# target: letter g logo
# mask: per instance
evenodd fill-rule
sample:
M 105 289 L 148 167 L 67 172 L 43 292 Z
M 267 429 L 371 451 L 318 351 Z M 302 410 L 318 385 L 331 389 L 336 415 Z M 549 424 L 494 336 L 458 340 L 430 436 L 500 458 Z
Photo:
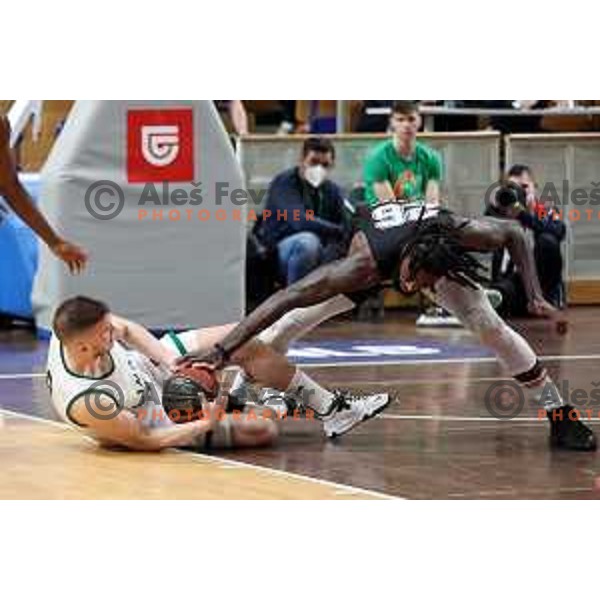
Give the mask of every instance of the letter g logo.
M 194 180 L 195 169 L 193 112 L 192 108 L 173 108 L 162 107 L 154 109 L 129 109 L 127 113 L 127 180 L 131 183 L 166 182 L 190 182 Z
M 141 147 L 142 153 L 146 161 L 155 166 L 163 167 L 172 164 L 176 159 L 179 153 L 179 128 L 175 125 L 152 125 L 141 127 Z

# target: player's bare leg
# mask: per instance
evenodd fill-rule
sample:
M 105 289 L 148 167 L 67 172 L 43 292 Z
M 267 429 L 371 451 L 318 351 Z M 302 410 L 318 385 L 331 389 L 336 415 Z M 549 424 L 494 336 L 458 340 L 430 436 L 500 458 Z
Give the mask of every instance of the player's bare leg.
M 546 411 L 551 427 L 551 444 L 556 447 L 573 450 L 592 451 L 596 450 L 596 440 L 592 431 L 575 417 L 571 407 L 565 404 L 562 396 L 526 340 L 516 332 L 498 315 L 489 302 L 484 290 L 478 286 L 473 288 L 463 286 L 446 278 L 442 278 L 434 285 L 436 302 L 457 316 L 465 326 L 479 337 L 481 343 L 494 351 L 505 369 L 522 387 L 526 399 L 535 401 L 541 409 Z
M 248 377 L 264 386 L 285 392 L 286 404 L 293 409 L 297 407 L 311 409 L 316 417 L 323 421 L 325 432 L 328 437 L 343 435 L 362 422 L 373 417 L 387 407 L 390 401 L 389 394 L 377 394 L 357 396 L 338 391 L 331 392 L 321 386 L 299 368 L 289 362 L 286 357 L 259 340 L 252 340 L 234 352 L 231 358 L 232 364 L 239 366 Z M 296 335 L 300 335 L 318 323 L 340 312 L 348 310 L 352 305 L 351 301 L 338 299 L 328 306 L 312 307 L 306 309 L 306 313 L 298 312 L 289 319 L 289 329 L 283 323 L 269 336 L 281 347 L 287 346 Z M 233 324 L 188 332 L 185 336 L 186 350 L 194 352 L 209 349 L 219 342 L 234 326 Z

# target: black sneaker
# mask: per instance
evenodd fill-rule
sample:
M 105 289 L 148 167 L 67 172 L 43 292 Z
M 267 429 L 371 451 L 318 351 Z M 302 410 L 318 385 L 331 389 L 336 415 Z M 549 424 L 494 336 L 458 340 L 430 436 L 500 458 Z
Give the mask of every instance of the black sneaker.
M 596 451 L 597 445 L 596 438 L 592 430 L 579 420 L 577 410 L 567 405 L 547 412 L 551 424 L 550 443 L 552 447 L 560 449 L 591 452 Z

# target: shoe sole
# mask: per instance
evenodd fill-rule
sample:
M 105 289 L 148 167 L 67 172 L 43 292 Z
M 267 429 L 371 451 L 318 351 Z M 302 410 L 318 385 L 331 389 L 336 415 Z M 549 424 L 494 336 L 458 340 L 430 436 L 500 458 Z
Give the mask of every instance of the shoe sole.
M 369 420 L 374 418 L 389 406 L 393 399 L 389 394 L 387 402 L 378 408 L 372 413 L 369 415 L 365 415 L 360 421 L 356 421 L 354 424 L 344 431 L 340 433 L 327 434 L 327 438 L 332 440 L 340 437 L 347 434 L 356 427 Z

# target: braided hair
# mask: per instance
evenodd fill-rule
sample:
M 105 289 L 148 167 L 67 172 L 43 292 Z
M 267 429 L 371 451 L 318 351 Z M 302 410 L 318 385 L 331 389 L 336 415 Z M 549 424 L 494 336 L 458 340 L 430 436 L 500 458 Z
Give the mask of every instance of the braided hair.
M 418 272 L 422 270 L 438 277 L 445 277 L 465 287 L 476 288 L 478 284 L 489 284 L 489 280 L 482 271 L 486 270 L 484 266 L 466 250 L 462 246 L 459 240 L 459 231 L 468 224 L 466 220 L 458 226 L 451 212 L 441 209 L 437 217 L 424 219 L 425 210 L 423 209 L 416 224 L 414 236 L 405 246 L 400 256 L 400 265 L 405 258 L 409 258 L 409 271 L 411 279 L 415 279 Z M 398 280 L 396 287 L 400 288 Z

